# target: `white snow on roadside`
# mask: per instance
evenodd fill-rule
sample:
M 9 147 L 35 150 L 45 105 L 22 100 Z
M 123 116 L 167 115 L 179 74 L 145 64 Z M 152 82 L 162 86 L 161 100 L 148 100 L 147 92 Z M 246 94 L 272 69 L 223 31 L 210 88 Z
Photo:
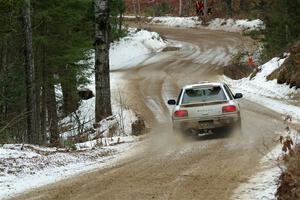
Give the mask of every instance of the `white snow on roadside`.
M 225 19 L 217 18 L 209 22 L 209 24 L 207 28 L 211 30 L 221 30 L 231 32 L 249 31 L 265 29 L 265 26 L 263 21 L 259 19 L 252 20 L 242 19 L 237 20 L 229 19 Z
M 114 70 L 131 67 L 135 66 L 148 58 L 151 53 L 159 52 L 165 48 L 166 44 L 164 40 L 160 37 L 158 33 L 154 32 L 150 32 L 146 30 L 141 30 L 139 31 L 135 28 L 129 28 L 128 36 L 124 37 L 119 41 L 112 43 L 110 47 L 110 70 Z
M 145 30 L 138 30 L 135 28 L 129 28 L 128 32 L 128 36 L 125 37 L 116 42 L 112 43 L 110 47 L 110 69 L 113 70 L 128 68 L 133 67 L 144 61 L 151 56 L 152 53 L 159 52 L 167 46 L 167 42 L 160 37 L 158 33 Z M 117 87 L 122 85 L 122 81 L 120 77 L 111 72 L 112 102 L 112 108 L 113 114 L 119 118 L 121 114 L 124 122 L 125 135 L 131 135 L 131 126 L 132 122 L 136 121 L 136 114 L 120 101 L 120 94 L 122 99 L 124 98 Z M 61 121 L 61 124 L 75 124 L 74 129 L 63 134 L 62 137 L 76 135 L 78 131 L 75 127 L 78 126 L 75 118 L 80 117 L 80 122 L 85 124 L 85 130 L 89 129 L 93 125 L 95 117 L 94 113 L 95 107 L 95 97 L 87 100 L 82 100 L 79 108 L 76 114 L 72 114 Z M 95 81 L 93 72 L 89 72 L 89 84 L 83 87 L 90 90 L 95 94 Z M 86 62 L 93 68 L 94 64 L 94 53 L 91 52 L 90 60 Z
M 150 23 L 152 24 L 156 24 L 168 26 L 173 27 L 183 27 L 190 28 L 200 26 L 201 22 L 199 20 L 198 22 L 198 17 L 156 17 L 152 18 Z
M 104 168 L 113 166 L 119 161 L 133 153 L 133 146 L 137 144 L 136 138 L 131 137 L 121 138 L 120 141 L 125 143 L 123 143 L 113 146 L 104 147 L 77 152 L 67 153 L 50 151 L 48 156 L 46 151 L 42 154 L 37 153 L 27 148 L 21 149 L 21 145 L 16 144 L 10 145 L 5 145 L 0 148 L 1 161 L 0 162 L 0 199 L 4 199 L 12 197 L 17 194 L 25 191 L 31 189 L 62 180 L 63 179 L 74 176 L 80 173 L 87 172 L 91 170 Z
M 266 77 L 283 64 L 286 58 L 281 58 L 275 57 L 268 62 L 263 65 L 259 67 L 260 70 L 253 79 L 250 79 L 250 76 L 239 80 L 233 80 L 225 76 L 220 77 L 220 79 L 230 85 L 234 92 L 242 92 L 246 98 L 252 101 L 263 105 L 268 108 L 277 112 L 284 115 L 291 115 L 295 120 L 300 121 L 300 108 L 288 102 L 289 99 L 294 95 L 300 91 L 295 88 L 291 88 L 286 84 L 278 84 L 276 79 L 274 80 L 268 81 Z
M 271 157 L 275 154 L 280 155 L 280 152 L 277 151 L 281 148 L 278 146 L 271 152 L 261 159 L 260 164 L 260 171 L 251 177 L 250 177 L 246 183 L 242 184 L 236 189 L 235 190 L 233 196 L 230 198 L 233 200 L 248 200 L 252 199 L 267 200 L 274 200 L 276 199 L 275 194 L 277 189 L 277 185 L 278 177 L 279 177 L 281 173 L 281 169 L 273 163 L 277 162 L 276 161 L 276 157 Z M 270 158 L 273 159 L 273 162 L 269 160 Z
M 249 178 L 247 182 L 242 184 L 237 188 L 235 189 L 234 193 L 231 198 L 233 200 L 250 200 L 254 199 L 265 200 L 277 200 L 275 195 L 277 190 L 279 177 L 284 169 L 285 168 L 277 159 L 281 159 L 284 154 L 282 150 L 282 146 L 278 144 L 275 148 L 264 156 L 259 162 L 260 166 L 260 170 L 255 174 Z M 288 135 L 292 138 L 295 143 L 298 143 L 299 139 L 299 135 L 298 135 L 297 131 L 293 130 L 288 134 L 287 132 L 282 135 L 287 137 Z M 281 133 L 277 133 L 278 139 L 280 134 Z M 277 142 L 279 143 L 279 139 Z
M 88 137 L 88 141 L 74 144 L 77 150 L 73 152 L 66 152 L 66 149 L 58 150 L 55 148 L 47 148 L 36 146 L 28 147 L 17 144 L 5 145 L 0 148 L 0 199 L 8 198 L 16 194 L 44 185 L 55 182 L 74 175 L 92 170 L 110 166 L 125 157 L 129 155 L 130 151 L 134 151 L 132 147 L 136 145 L 139 138 L 131 135 L 131 124 L 137 120 L 136 113 L 127 105 L 120 88 L 124 82 L 117 72 L 111 73 L 111 92 L 113 117 L 111 121 L 101 121 L 100 126 L 94 134 L 88 130 L 93 126 L 95 115 L 95 97 L 87 100 L 82 100 L 76 114 L 72 114 L 60 121 L 60 124 L 71 125 L 73 129 L 62 134 L 61 137 L 65 139 L 78 134 L 78 118 L 81 125 L 84 123 L 84 129 Z M 111 69 L 115 70 L 124 68 L 133 67 L 146 59 L 153 53 L 158 52 L 166 47 L 166 43 L 157 33 L 130 28 L 128 36 L 123 38 L 119 41 L 112 43 L 110 49 L 110 61 Z M 90 90 L 95 94 L 95 89 L 94 72 L 91 70 L 86 72 L 89 79 L 89 84 L 81 87 L 81 89 Z M 109 129 L 112 124 L 119 124 L 119 133 L 114 137 L 109 136 Z M 88 63 L 93 70 L 94 66 L 94 53 L 90 52 L 90 60 L 86 61 L 79 61 Z M 61 89 L 58 85 L 56 89 L 58 96 L 61 96 Z M 101 138 L 94 137 L 101 132 Z M 124 130 L 120 131 L 124 126 Z
M 205 26 L 201 25 L 202 22 L 198 20 L 198 17 L 154 17 L 150 20 L 150 24 L 155 24 L 168 26 L 173 27 L 197 28 L 201 28 L 213 30 L 219 30 L 231 32 L 240 32 L 245 31 L 260 30 L 265 29 L 265 25 L 263 21 L 259 19 L 252 20 L 244 19 L 240 19 L 236 20 L 232 19 L 225 19 L 217 18 L 212 20 L 208 22 L 208 26 Z
M 268 81 L 266 77 L 282 65 L 289 55 L 287 53 L 284 58 L 280 58 L 276 57 L 270 60 L 270 61 L 259 67 L 259 72 L 251 80 L 250 76 L 239 80 L 233 80 L 225 76 L 221 76 L 220 79 L 230 85 L 234 92 L 242 92 L 245 98 L 262 105 L 283 115 L 292 115 L 293 121 L 300 122 L 300 108 L 289 103 L 289 99 L 300 91 L 295 88 L 290 88 L 289 85 L 283 84 L 278 84 L 276 80 Z M 282 155 L 281 145 L 277 145 L 273 150 L 263 157 L 260 163 L 260 171 L 254 175 L 245 183 L 240 185 L 235 191 L 231 199 L 243 200 L 247 199 L 276 200 L 275 194 L 277 190 L 278 178 L 282 172 L 282 170 L 278 165 L 277 158 Z M 294 130 L 291 136 L 297 141 L 296 133 Z

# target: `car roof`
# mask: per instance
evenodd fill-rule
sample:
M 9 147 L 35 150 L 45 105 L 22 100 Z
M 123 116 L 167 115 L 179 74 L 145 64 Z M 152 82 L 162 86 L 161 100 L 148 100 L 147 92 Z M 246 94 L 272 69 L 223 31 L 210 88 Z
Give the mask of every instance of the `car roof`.
M 183 89 L 189 89 L 194 87 L 203 86 L 220 86 L 224 84 L 220 82 L 200 82 L 200 83 L 188 85 L 184 86 Z

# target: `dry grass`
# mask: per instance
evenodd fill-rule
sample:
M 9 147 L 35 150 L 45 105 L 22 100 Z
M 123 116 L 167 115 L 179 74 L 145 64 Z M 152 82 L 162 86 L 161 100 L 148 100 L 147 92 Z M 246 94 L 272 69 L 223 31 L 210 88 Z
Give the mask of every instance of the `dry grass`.
M 224 69 L 224 75 L 225 75 L 232 79 L 237 80 L 242 78 L 247 77 L 253 72 L 254 68 L 252 66 L 245 64 L 233 64 L 226 66 Z
M 290 48 L 291 55 L 290 56 L 281 67 L 276 70 L 267 77 L 268 81 L 269 80 L 277 79 L 279 84 L 281 84 L 285 83 L 290 84 L 291 87 L 296 86 L 294 87 L 300 88 L 300 42 L 298 42 Z
M 280 177 L 280 182 L 279 186 L 277 190 L 277 194 L 278 200 L 299 200 L 300 198 L 300 145 L 296 145 L 293 155 L 289 156 L 286 156 L 285 158 L 287 169 Z

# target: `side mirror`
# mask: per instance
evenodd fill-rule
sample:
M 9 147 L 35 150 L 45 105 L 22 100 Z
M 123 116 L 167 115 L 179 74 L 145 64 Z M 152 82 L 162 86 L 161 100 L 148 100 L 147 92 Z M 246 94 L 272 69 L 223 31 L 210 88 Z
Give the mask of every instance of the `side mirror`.
M 243 97 L 243 94 L 241 93 L 236 93 L 234 97 L 235 99 L 239 99 Z
M 170 105 L 176 105 L 176 101 L 174 99 L 170 99 L 170 101 L 169 99 L 167 103 Z

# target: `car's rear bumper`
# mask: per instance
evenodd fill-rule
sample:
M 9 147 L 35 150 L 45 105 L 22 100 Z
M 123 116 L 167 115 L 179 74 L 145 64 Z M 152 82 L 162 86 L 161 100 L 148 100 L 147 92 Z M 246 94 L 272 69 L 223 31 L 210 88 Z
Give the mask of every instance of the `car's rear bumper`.
M 240 114 L 238 113 L 235 113 L 231 114 L 226 114 L 215 116 L 210 116 L 198 118 L 188 119 L 179 119 L 173 120 L 173 127 L 176 129 L 184 130 L 193 129 L 200 129 L 198 130 L 205 129 L 214 129 L 224 127 L 230 127 L 234 126 L 240 122 Z

